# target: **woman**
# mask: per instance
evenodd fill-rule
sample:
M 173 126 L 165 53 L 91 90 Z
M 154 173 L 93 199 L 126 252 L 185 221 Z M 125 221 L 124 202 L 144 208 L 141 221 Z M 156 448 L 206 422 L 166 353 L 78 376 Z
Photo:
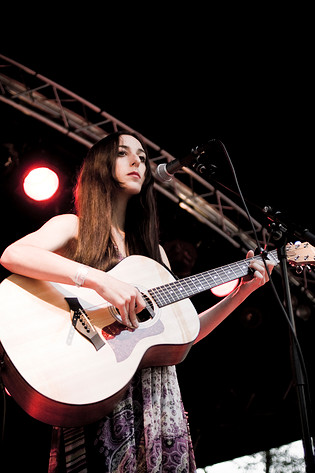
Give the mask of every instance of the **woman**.
M 66 214 L 53 217 L 38 230 L 13 243 L 4 251 L 0 263 L 11 272 L 38 279 L 87 287 L 92 289 L 118 309 L 123 324 L 135 331 L 139 325 L 137 314 L 145 308 L 145 302 L 140 292 L 134 287 L 113 277 L 108 271 L 124 257 L 134 254 L 141 254 L 169 266 L 167 255 L 160 245 L 153 186 L 153 178 L 145 146 L 140 137 L 133 133 L 117 132 L 102 139 L 90 149 L 81 169 L 75 193 L 76 215 Z M 181 397 L 174 366 L 143 368 L 137 372 L 122 399 L 116 406 L 112 413 L 99 422 L 80 429 L 66 429 L 57 431 L 58 445 L 54 442 L 50 464 L 50 472 L 77 471 L 121 473 L 162 472 L 194 472 L 196 468 L 190 435 Z M 200 314 L 200 331 L 196 341 L 201 340 L 229 315 L 250 294 L 268 281 L 268 275 L 262 262 L 254 260 L 250 263 L 254 276 L 251 280 L 243 281 L 231 294 L 214 306 Z M 63 456 L 65 441 L 69 443 L 78 433 L 83 435 L 77 443 L 81 447 Z M 252 257 L 253 253 L 249 252 L 247 257 Z M 271 272 L 272 264 L 268 263 Z

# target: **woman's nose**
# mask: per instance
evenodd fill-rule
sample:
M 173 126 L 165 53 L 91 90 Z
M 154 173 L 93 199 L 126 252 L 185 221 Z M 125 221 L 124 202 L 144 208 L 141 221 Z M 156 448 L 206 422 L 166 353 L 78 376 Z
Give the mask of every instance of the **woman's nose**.
M 131 163 L 132 167 L 134 165 L 139 166 L 139 165 L 141 162 L 140 157 L 138 155 L 134 154 L 132 156 Z

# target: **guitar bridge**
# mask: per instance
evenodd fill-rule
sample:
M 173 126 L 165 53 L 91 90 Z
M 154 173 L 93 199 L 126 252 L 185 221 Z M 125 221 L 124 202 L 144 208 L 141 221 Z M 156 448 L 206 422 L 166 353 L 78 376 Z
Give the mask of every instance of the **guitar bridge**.
M 72 326 L 82 335 L 91 342 L 97 351 L 102 347 L 105 343 L 95 328 L 90 321 L 88 316 L 79 302 L 77 298 L 73 297 L 64 297 L 69 306 L 70 310 L 70 314 L 72 322 Z

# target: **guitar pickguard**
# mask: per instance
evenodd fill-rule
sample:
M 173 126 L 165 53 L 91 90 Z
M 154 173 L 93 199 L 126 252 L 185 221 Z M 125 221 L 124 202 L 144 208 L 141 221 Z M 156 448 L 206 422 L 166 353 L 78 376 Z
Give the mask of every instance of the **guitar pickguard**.
M 162 334 L 165 329 L 160 319 L 154 324 L 144 329 L 140 327 L 135 330 L 132 330 L 116 321 L 110 325 L 103 328 L 101 333 L 113 351 L 115 355 L 117 362 L 122 362 L 129 358 L 133 351 L 140 341 L 146 338 Z

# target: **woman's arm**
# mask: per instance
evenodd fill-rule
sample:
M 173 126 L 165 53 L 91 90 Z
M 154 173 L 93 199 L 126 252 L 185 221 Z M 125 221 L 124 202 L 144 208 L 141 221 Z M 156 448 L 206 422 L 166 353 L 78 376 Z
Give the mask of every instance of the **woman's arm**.
M 82 268 L 82 264 L 61 256 L 62 250 L 71 239 L 77 237 L 78 227 L 78 219 L 75 215 L 65 214 L 54 217 L 47 222 L 37 231 L 27 235 L 9 246 L 3 253 L 0 261 L 3 266 L 11 272 L 37 279 L 74 285 Z M 105 299 L 117 308 L 121 315 L 123 323 L 133 329 L 138 326 L 136 314 L 145 308 L 145 303 L 139 291 L 131 285 L 120 281 L 103 271 L 90 267 L 84 267 L 85 275 L 83 286 L 93 289 Z
M 263 262 L 254 259 L 249 265 L 254 271 L 252 279 L 248 280 L 243 279 L 241 283 L 234 291 L 212 307 L 199 314 L 200 322 L 200 331 L 198 336 L 195 341 L 196 343 L 205 337 L 236 309 L 249 295 L 267 282 L 269 278 Z M 270 274 L 274 266 L 274 264 L 268 261 L 267 263 Z M 251 251 L 249 251 L 247 257 L 251 258 L 255 254 Z
M 65 214 L 53 218 L 48 221 L 38 230 L 29 234 L 13 243 L 5 249 L 1 257 L 0 261 L 3 266 L 11 272 L 37 279 L 63 283 L 73 284 L 74 277 L 78 269 L 78 263 L 61 256 L 57 252 L 61 251 L 71 239 L 77 237 L 77 216 L 69 214 Z

